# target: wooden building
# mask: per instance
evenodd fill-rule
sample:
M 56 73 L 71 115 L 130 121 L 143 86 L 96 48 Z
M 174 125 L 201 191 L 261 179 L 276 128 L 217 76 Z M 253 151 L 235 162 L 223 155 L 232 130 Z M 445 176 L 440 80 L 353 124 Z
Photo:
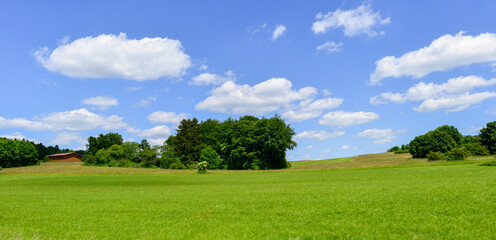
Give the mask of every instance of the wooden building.
M 67 153 L 62 153 L 50 155 L 48 156 L 49 160 L 48 162 L 81 162 L 82 157 L 81 155 L 74 152 L 71 152 Z

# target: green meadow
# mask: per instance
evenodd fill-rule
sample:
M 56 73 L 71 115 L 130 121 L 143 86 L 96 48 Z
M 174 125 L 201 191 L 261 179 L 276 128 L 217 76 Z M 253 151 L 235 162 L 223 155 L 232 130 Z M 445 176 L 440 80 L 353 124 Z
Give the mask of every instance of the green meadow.
M 0 239 L 496 239 L 496 167 L 479 166 L 482 162 L 489 162 L 494 157 L 474 158 L 464 161 L 451 162 L 447 161 L 428 162 L 424 159 L 411 159 L 406 155 L 378 154 L 346 158 L 312 161 L 293 162 L 291 169 L 264 171 L 209 171 L 206 175 L 190 170 L 141 169 L 82 166 L 78 163 L 46 163 L 36 166 L 0 170 Z

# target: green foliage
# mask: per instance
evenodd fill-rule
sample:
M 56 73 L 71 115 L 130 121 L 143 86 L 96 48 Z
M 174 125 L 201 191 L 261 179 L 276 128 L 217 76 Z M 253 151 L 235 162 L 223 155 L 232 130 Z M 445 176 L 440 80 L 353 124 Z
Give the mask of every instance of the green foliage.
M 494 160 L 492 161 L 480 164 L 480 166 L 496 166 L 496 160 Z
M 486 146 L 483 145 L 479 142 L 472 142 L 470 143 L 465 143 L 461 145 L 463 149 L 465 149 L 470 155 L 477 156 L 486 156 L 490 155 L 489 151 Z
M 188 119 L 183 119 L 178 127 L 176 136 L 168 139 L 169 143 L 173 148 L 175 153 L 180 159 L 183 164 L 188 165 L 193 164 L 199 160 L 200 154 L 200 148 L 202 144 L 200 125 L 197 119 L 193 118 L 192 120 Z
M 221 159 L 219 155 L 213 148 L 212 146 L 209 146 L 201 150 L 200 160 L 198 161 L 208 163 L 208 169 L 219 169 L 223 168 Z
M 187 167 L 181 162 L 175 162 L 171 164 L 170 165 L 170 169 L 187 169 Z
M 387 152 L 394 152 L 400 150 L 400 147 L 399 146 L 395 146 L 387 150 Z
M 199 124 L 196 119 L 191 120 L 187 119 L 183 120 L 178 128 L 176 136 L 172 136 L 167 139 L 165 149 L 172 152 L 179 157 L 184 164 L 188 166 L 193 166 L 199 161 L 207 161 L 209 168 L 248 169 L 273 169 L 288 168 L 288 163 L 286 160 L 286 151 L 294 148 L 297 144 L 291 139 L 295 133 L 293 129 L 288 125 L 277 115 L 271 118 L 264 118 L 260 119 L 253 116 L 244 116 L 236 120 L 229 118 L 223 122 L 215 120 L 209 119 Z M 202 149 L 212 148 L 206 151 L 202 159 Z M 216 153 L 220 158 L 215 157 Z
M 414 158 L 425 158 L 429 152 L 440 152 L 445 153 L 452 149 L 452 148 L 456 147 L 456 143 L 453 139 L 450 134 L 449 135 L 446 131 L 442 131 L 437 129 L 416 137 L 409 143 L 409 151 Z
M 32 143 L 27 141 L 15 140 L 0 138 L 0 166 L 5 168 L 25 166 L 39 164 L 38 155 L 35 147 Z
M 44 156 L 43 160 L 41 161 L 45 162 L 48 162 L 49 160 L 48 156 Z
M 114 145 L 121 145 L 123 142 L 122 136 L 120 134 L 116 133 L 108 133 L 104 135 L 102 134 L 101 134 L 96 138 L 92 136 L 89 137 L 87 147 L 88 151 L 91 155 L 95 155 L 100 149 L 107 149 Z
M 160 167 L 166 169 L 170 168 L 171 164 L 178 162 L 180 162 L 180 159 L 171 151 L 166 151 L 162 153 L 160 160 Z
M 202 161 L 197 164 L 198 173 L 202 174 L 207 172 L 208 163 L 206 161 Z
M 146 140 L 148 139 L 142 139 L 141 144 L 140 142 L 139 146 L 142 150 L 146 150 L 151 149 L 151 147 L 148 141 Z
M 453 161 L 456 160 L 465 160 L 469 155 L 469 153 L 465 150 L 462 148 L 452 148 L 447 154 L 447 160 Z
M 427 155 L 428 161 L 446 160 L 446 156 L 441 152 L 429 152 Z
M 393 152 L 396 154 L 400 154 L 409 153 L 409 149 L 400 149 Z
M 482 145 L 486 146 L 490 153 L 491 154 L 496 154 L 496 121 L 491 122 L 487 123 L 486 127 L 482 128 L 479 135 L 480 136 L 480 140 Z
M 438 127 L 436 130 L 444 132 L 450 135 L 452 138 L 456 143 L 458 145 L 462 144 L 463 136 L 458 130 L 458 129 L 453 126 L 445 125 Z

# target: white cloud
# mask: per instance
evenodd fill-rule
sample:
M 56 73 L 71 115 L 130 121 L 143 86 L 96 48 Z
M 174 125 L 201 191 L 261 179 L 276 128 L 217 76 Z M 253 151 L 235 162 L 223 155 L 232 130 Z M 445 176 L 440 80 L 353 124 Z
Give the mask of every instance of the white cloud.
M 82 109 L 62 112 L 56 112 L 36 118 L 43 123 L 47 124 L 55 130 L 63 130 L 76 131 L 89 130 L 98 128 L 102 128 L 104 130 L 112 130 L 124 128 L 128 125 L 122 121 L 122 117 L 116 115 L 112 115 L 107 117 L 96 114 L 89 111 L 84 108 L 80 108 Z
M 180 41 L 166 38 L 159 38 L 127 39 L 125 32 L 118 35 L 108 34 L 103 34 L 96 37 L 87 37 L 78 39 L 72 42 L 58 46 L 55 50 L 51 51 L 46 47 L 39 49 L 33 53 L 36 58 L 47 70 L 65 75 L 70 77 L 87 78 L 116 78 L 141 81 L 148 80 L 154 80 L 163 77 L 179 78 L 184 75 L 186 70 L 191 66 L 190 57 L 183 52 L 183 48 Z
M 483 127 L 479 126 L 471 126 L 468 128 L 468 132 L 474 132 L 478 133 Z
M 142 130 L 134 128 L 128 128 L 127 131 L 128 132 L 132 134 L 140 137 L 149 138 L 166 138 L 171 135 L 171 131 L 169 127 L 165 125 L 159 125 L 150 129 L 146 129 Z
M 98 97 L 93 97 L 85 99 L 82 102 L 82 104 L 92 105 L 97 106 L 97 108 L 101 110 L 105 110 L 112 106 L 117 106 L 118 104 L 118 100 L 114 98 L 110 97 L 102 96 L 96 96 Z
M 314 146 L 310 145 L 306 147 L 305 150 L 308 150 L 314 148 L 312 147 Z
M 157 111 L 152 113 L 147 117 L 150 122 L 155 123 L 170 123 L 175 125 L 179 125 L 180 121 L 181 121 L 189 116 L 185 113 L 181 113 L 177 114 L 174 112 Z
M 277 25 L 275 30 L 273 31 L 272 36 L 272 40 L 274 41 L 284 34 L 284 33 L 286 30 L 286 26 L 284 25 Z
M 312 87 L 307 87 L 296 90 L 292 90 L 292 85 L 289 80 L 282 78 L 273 78 L 258 84 L 252 87 L 248 85 L 239 85 L 231 81 L 225 83 L 219 87 L 212 90 L 211 95 L 196 105 L 196 110 L 206 110 L 214 112 L 241 114 L 261 114 L 278 110 L 284 105 L 296 101 L 306 99 L 316 94 L 317 90 Z
M 80 108 L 82 109 L 62 112 L 56 112 L 41 116 L 35 117 L 35 121 L 27 120 L 22 118 L 6 119 L 0 116 L 0 128 L 19 128 L 37 131 L 58 131 L 62 130 L 77 131 L 90 130 L 98 128 L 105 130 L 112 130 L 124 128 L 128 125 L 122 121 L 122 117 L 115 115 L 108 116 L 108 117 L 96 114 L 89 111 L 84 108 Z
M 19 132 L 13 132 L 15 133 L 5 134 L 0 135 L 0 138 L 14 139 L 21 140 L 23 139 L 32 141 L 34 141 L 27 138 Z
M 228 81 L 235 81 L 235 75 L 233 71 L 227 71 L 224 76 L 219 75 L 210 73 L 203 73 L 199 75 L 192 78 L 193 81 L 189 82 L 189 85 L 218 85 L 224 83 Z
M 476 63 L 496 62 L 496 34 L 492 33 L 484 33 L 477 36 L 464 35 L 463 31 L 455 35 L 448 34 L 434 40 L 430 45 L 417 50 L 406 53 L 399 57 L 390 56 L 384 57 L 376 62 L 376 67 L 375 72 L 370 75 L 370 84 L 379 84 L 381 80 L 387 77 L 394 77 L 411 76 L 415 78 L 420 78 L 434 71 L 446 71 L 456 67 Z
M 256 33 L 260 32 L 268 26 L 266 25 L 268 24 L 264 23 L 262 25 L 255 27 L 251 27 L 247 28 L 248 33 L 252 34 L 256 34 Z
M 481 92 L 479 93 L 475 93 L 473 94 L 467 93 L 459 95 L 443 97 L 435 99 L 428 99 L 423 102 L 420 106 L 414 108 L 415 111 L 420 112 L 429 112 L 434 111 L 439 109 L 448 108 L 447 112 L 454 112 L 463 110 L 474 104 L 477 104 L 489 98 L 496 97 L 496 92 Z
M 148 97 L 144 99 L 142 99 L 138 102 L 132 105 L 134 107 L 148 107 L 152 102 L 156 102 L 158 97 L 159 96 L 152 96 Z
M 390 18 L 382 18 L 379 12 L 373 12 L 370 6 L 364 4 L 355 9 L 349 10 L 345 10 L 337 9 L 336 11 L 325 14 L 320 13 L 316 15 L 316 20 L 312 26 L 312 31 L 316 34 L 326 33 L 329 28 L 334 28 L 343 27 L 343 29 L 345 36 L 354 36 L 362 34 L 365 34 L 372 37 L 382 33 L 376 32 L 373 28 L 378 25 L 382 25 L 390 23 Z
M 330 150 L 332 149 L 328 148 L 323 151 L 326 153 L 328 153 L 332 151 Z
M 348 145 L 344 145 L 340 148 L 343 150 L 350 149 L 350 146 Z
M 337 43 L 335 42 L 327 41 L 327 42 L 323 44 L 316 47 L 317 52 L 324 51 L 328 54 L 330 54 L 336 52 L 340 52 L 342 49 L 343 43 L 341 42 Z
M 462 110 L 470 106 L 470 105 L 479 103 L 484 100 L 493 96 L 492 92 L 470 94 L 469 91 L 470 91 L 476 88 L 496 85 L 496 78 L 487 80 L 477 76 L 469 76 L 450 79 L 446 82 L 441 84 L 429 83 L 421 82 L 408 89 L 405 93 L 395 93 L 387 92 L 370 98 L 370 102 L 375 105 L 382 104 L 389 102 L 393 102 L 402 103 L 408 101 L 424 101 L 421 105 L 415 109 L 420 112 L 425 112 L 437 110 L 443 108 L 453 108 L 447 111 L 457 111 Z
M 205 64 L 201 64 L 199 68 L 199 70 L 203 71 L 208 69 L 208 66 Z
M 319 120 L 319 124 L 331 126 L 336 127 L 344 127 L 361 124 L 369 122 L 379 118 L 378 114 L 371 112 L 364 112 L 362 111 L 358 112 L 354 112 L 336 111 L 334 112 L 330 112 L 326 114 Z
M 300 104 L 296 106 L 291 105 L 286 108 L 292 108 L 288 110 L 281 113 L 282 117 L 292 122 L 297 122 L 306 120 L 321 116 L 324 110 L 327 110 L 338 107 L 342 104 L 343 100 L 342 98 L 327 98 L 323 99 L 319 99 L 312 102 L 311 99 L 308 99 L 300 102 Z
M 305 131 L 296 135 L 295 134 L 295 139 L 307 138 L 309 139 L 322 141 L 327 139 L 339 137 L 345 135 L 346 132 L 342 131 L 331 132 L 321 131 Z
M 395 139 L 396 139 L 396 134 L 400 134 L 405 133 L 409 130 L 405 129 L 397 130 L 395 131 L 391 129 L 368 129 L 358 133 L 358 137 L 361 137 L 373 139 L 379 139 L 372 142 L 375 144 L 383 144 L 388 143 Z
M 61 133 L 57 133 L 55 137 L 50 143 L 52 145 L 69 145 L 73 142 L 77 142 L 79 145 L 83 145 L 87 142 L 86 141 L 78 132 L 59 132 Z
M 164 138 L 147 138 L 147 140 L 150 144 L 152 146 L 160 146 L 164 144 L 162 143 L 164 143 L 166 139 Z
M 54 126 L 51 125 L 46 123 L 28 120 L 27 119 L 19 118 L 7 119 L 0 116 L 0 128 L 19 128 L 29 130 L 37 131 L 54 130 Z

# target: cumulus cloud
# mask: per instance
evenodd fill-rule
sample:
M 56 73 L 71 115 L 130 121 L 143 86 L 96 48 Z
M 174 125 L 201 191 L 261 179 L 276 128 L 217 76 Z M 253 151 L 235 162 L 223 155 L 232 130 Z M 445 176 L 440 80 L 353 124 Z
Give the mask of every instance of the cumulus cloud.
M 411 76 L 415 78 L 420 78 L 432 72 L 439 71 L 446 71 L 461 66 L 477 63 L 486 63 L 496 61 L 496 34 L 492 33 L 485 33 L 475 36 L 465 35 L 462 31 L 455 35 L 448 34 L 434 40 L 430 45 L 417 50 L 406 53 L 400 57 L 388 56 L 383 58 L 376 62 L 376 67 L 375 72 L 370 75 L 370 84 L 379 84 L 382 79 L 389 77 L 396 77 Z
M 306 99 L 316 94 L 317 90 L 312 87 L 307 87 L 296 90 L 292 90 L 292 84 L 289 80 L 282 78 L 273 78 L 256 85 L 252 87 L 248 85 L 239 85 L 231 81 L 225 83 L 211 91 L 211 95 L 204 100 L 198 103 L 195 108 L 198 110 L 207 110 L 213 112 L 240 114 L 261 114 L 278 110 L 284 105 L 292 102 Z
M 395 131 L 391 129 L 368 129 L 358 133 L 358 137 L 368 138 L 373 139 L 377 139 L 372 142 L 375 144 L 383 144 L 388 143 L 395 139 L 396 138 L 396 134 L 400 134 L 408 131 L 406 129 L 398 130 Z
M 343 100 L 342 98 L 327 98 L 323 99 L 320 99 L 313 101 L 310 99 L 305 100 L 300 102 L 300 104 L 295 106 L 294 105 L 286 107 L 292 109 L 282 112 L 281 116 L 286 119 L 292 122 L 297 122 L 306 120 L 321 116 L 324 110 L 327 110 L 338 107 L 342 104 Z
M 189 116 L 185 113 L 181 113 L 177 114 L 174 112 L 157 111 L 152 113 L 147 117 L 150 122 L 155 123 L 170 123 L 175 125 L 179 125 L 180 121 L 181 121 Z
M 355 9 L 347 10 L 336 9 L 338 10 L 326 14 L 318 13 L 316 16 L 316 20 L 312 26 L 312 31 L 316 34 L 326 33 L 329 28 L 336 28 L 343 27 L 344 34 L 349 37 L 364 34 L 373 37 L 384 32 L 377 33 L 374 29 L 377 25 L 382 25 L 390 23 L 390 18 L 382 18 L 379 12 L 373 12 L 370 5 L 364 4 Z
M 361 124 L 369 122 L 379 118 L 379 115 L 373 112 L 364 112 L 362 111 L 358 112 L 354 112 L 336 111 L 334 112 L 330 112 L 326 114 L 319 120 L 319 124 L 324 125 L 335 127 L 344 127 Z
M 117 106 L 118 104 L 118 100 L 114 98 L 105 96 L 96 96 L 98 97 L 93 97 L 84 99 L 82 102 L 82 104 L 91 105 L 93 105 L 97 107 L 97 108 L 101 110 L 105 110 L 112 106 Z
M 226 71 L 228 72 L 224 72 L 225 76 L 209 73 L 203 73 L 199 75 L 192 78 L 192 81 L 189 82 L 189 85 L 218 85 L 224 83 L 228 81 L 235 81 L 235 75 L 233 71 Z
M 413 110 L 420 112 L 427 112 L 437 110 L 443 108 L 452 108 L 447 111 L 460 111 L 470 106 L 470 105 L 479 103 L 488 98 L 494 97 L 494 92 L 487 92 L 471 94 L 470 91 L 476 88 L 491 86 L 496 84 L 496 78 L 488 80 L 477 76 L 468 76 L 450 79 L 446 82 L 441 84 L 429 83 L 421 82 L 408 89 L 405 93 L 395 93 L 387 92 L 370 98 L 370 102 L 375 105 L 393 102 L 402 103 L 408 101 L 423 101 L 421 105 Z
M 429 112 L 445 108 L 448 108 L 447 112 L 454 112 L 463 110 L 474 104 L 477 104 L 489 98 L 496 97 L 496 92 L 482 92 L 478 93 L 473 94 L 467 93 L 459 95 L 443 97 L 435 99 L 428 99 L 423 102 L 420 106 L 414 108 L 415 111 L 420 112 Z
M 163 77 L 179 78 L 184 75 L 187 69 L 191 66 L 190 57 L 183 52 L 183 48 L 180 41 L 171 39 L 158 37 L 154 38 L 132 39 L 128 39 L 125 33 L 121 33 L 118 35 L 108 34 L 104 34 L 94 37 L 91 36 L 78 39 L 72 42 L 60 45 L 55 50 L 51 51 L 46 47 L 40 49 L 34 52 L 34 56 L 43 67 L 52 72 L 56 72 L 70 77 L 87 78 L 116 78 L 141 81 L 148 80 L 154 80 Z
M 134 128 L 128 128 L 127 131 L 128 132 L 132 134 L 140 137 L 153 138 L 165 138 L 171 135 L 171 131 L 169 127 L 165 125 L 159 125 L 150 129 L 146 129 L 142 130 Z
M 74 142 L 76 142 L 80 145 L 84 145 L 86 142 L 86 140 L 77 132 L 59 132 L 61 133 L 57 133 L 55 137 L 50 143 L 52 145 L 69 145 Z
M 284 34 L 284 33 L 286 30 L 286 26 L 284 25 L 277 25 L 275 29 L 272 34 L 272 40 L 274 41 Z
M 346 132 L 342 131 L 331 132 L 321 131 L 305 131 L 296 135 L 295 134 L 295 139 L 299 139 L 306 138 L 314 140 L 318 140 L 320 141 L 327 140 L 327 139 L 339 137 L 345 135 Z
M 341 42 L 337 43 L 332 41 L 327 41 L 327 42 L 323 44 L 316 47 L 317 52 L 325 51 L 328 55 L 329 54 L 336 52 L 340 52 L 342 49 L 343 43 Z
M 105 130 L 112 130 L 124 128 L 128 125 L 122 121 L 122 117 L 116 115 L 112 115 L 107 117 L 93 113 L 84 108 L 80 108 L 82 109 L 62 112 L 56 112 L 36 117 L 33 121 L 21 118 L 7 119 L 0 116 L 0 128 L 19 128 L 37 131 L 57 131 L 64 130 L 75 131 L 90 130 L 98 128 Z

